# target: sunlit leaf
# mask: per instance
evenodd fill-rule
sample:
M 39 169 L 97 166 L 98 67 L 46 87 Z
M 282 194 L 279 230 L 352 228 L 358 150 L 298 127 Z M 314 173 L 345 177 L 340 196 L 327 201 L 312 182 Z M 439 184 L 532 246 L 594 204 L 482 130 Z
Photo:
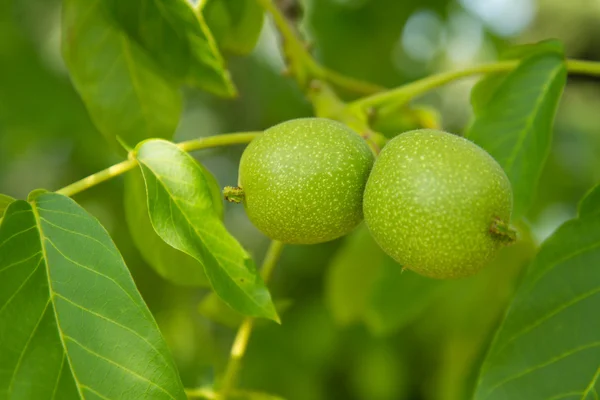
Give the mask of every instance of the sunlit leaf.
M 75 87 L 81 96 L 97 128 L 110 141 L 116 145 L 117 136 L 132 148 L 141 140 L 153 137 L 171 138 L 178 123 L 182 106 L 178 85 L 164 77 L 154 62 L 137 43 L 132 40 L 112 22 L 103 2 L 99 0 L 65 0 L 63 4 L 62 35 L 62 44 L 63 56 Z
M 204 6 L 202 10 L 207 23 L 214 35 L 220 47 L 224 50 L 243 55 L 251 52 L 254 48 L 257 42 L 262 28 L 264 16 L 263 9 L 256 0 L 209 0 Z
M 191 6 L 191 2 L 184 0 L 161 1 L 149 0 L 109 0 L 107 3 L 116 19 L 129 35 L 137 41 L 165 71 L 177 80 L 206 90 L 221 96 L 231 97 L 237 93 L 230 78 L 211 32 L 206 23 L 202 14 Z
M 499 330 L 483 365 L 475 396 L 476 400 L 525 399 L 531 400 L 560 399 L 595 400 L 600 389 L 600 319 L 597 314 L 600 307 L 600 214 L 592 213 L 565 223 L 544 242 L 529 271 L 518 291 Z
M 2 357 L 0 372 L 0 392 L 12 399 L 118 399 L 186 399 L 183 388 L 171 356 L 150 312 L 142 299 L 120 254 L 108 234 L 99 222 L 69 198 L 53 193 L 38 194 L 32 202 L 15 201 L 8 208 L 0 229 L 0 353 Z
M 212 287 L 225 303 L 235 310 L 245 315 L 278 320 L 269 292 L 257 271 L 252 259 L 233 236 L 228 232 L 214 209 L 213 198 L 204 169 L 190 156 L 178 148 L 175 144 L 161 140 L 149 140 L 139 145 L 136 150 L 136 156 L 140 164 L 146 185 L 151 222 L 158 235 L 168 244 L 196 258 L 204 267 L 205 272 Z
M 475 84 L 471 92 L 471 104 L 476 114 L 478 114 L 485 109 L 490 101 L 494 96 L 496 91 L 504 81 L 509 72 L 499 72 L 486 75 Z M 552 53 L 563 54 L 563 47 L 561 42 L 557 40 L 552 39 L 537 43 L 517 45 L 510 47 L 503 52 L 500 57 L 501 60 L 520 60 L 542 53 Z
M 563 56 L 555 51 L 551 51 L 536 54 L 524 60 L 516 69 L 508 74 L 497 87 L 493 95 L 482 109 L 476 110 L 475 119 L 465 135 L 489 152 L 501 164 L 512 183 L 514 195 L 514 206 L 513 217 L 517 219 L 523 216 L 529 208 L 536 192 L 537 184 L 551 146 L 553 121 L 566 79 L 566 68 Z
M 153 229 L 149 215 L 146 197 L 146 190 L 141 172 L 136 170 L 129 173 L 125 179 L 124 200 L 124 205 L 126 220 L 133 240 L 145 261 L 162 277 L 176 284 L 188 286 L 209 286 L 202 264 L 192 257 L 178 250 L 164 242 L 160 236 Z

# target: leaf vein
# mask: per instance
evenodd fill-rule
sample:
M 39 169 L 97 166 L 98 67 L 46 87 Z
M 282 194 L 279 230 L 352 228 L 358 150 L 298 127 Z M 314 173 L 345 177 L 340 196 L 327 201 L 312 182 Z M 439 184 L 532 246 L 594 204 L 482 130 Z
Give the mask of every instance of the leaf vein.
M 111 364 L 119 368 L 142 381 L 143 381 L 165 393 L 174 400 L 176 400 L 168 391 L 156 383 L 151 381 L 122 365 L 117 362 L 106 357 L 100 354 L 95 352 L 84 345 L 71 336 L 64 335 L 65 339 L 69 340 L 90 354 Z
M 139 305 L 128 291 L 123 288 L 117 281 L 109 276 L 98 271 L 94 269 L 79 263 L 65 255 L 50 239 L 46 237 L 45 240 L 47 240 L 63 258 L 72 263 L 82 268 L 90 271 L 111 281 L 125 293 L 130 299 L 134 304 Z
M 40 216 L 40 220 L 42 220 L 46 223 L 56 228 L 71 234 L 78 236 L 80 236 L 95 242 L 99 244 L 113 255 L 117 255 L 117 253 L 110 248 L 104 243 L 103 243 L 97 239 L 85 234 L 65 228 L 53 223 L 50 221 Z
M 600 367 L 599 367 L 592 378 L 589 385 L 587 386 L 585 390 L 582 394 L 581 400 L 586 400 L 588 394 L 593 392 L 595 395 L 596 399 L 598 398 L 597 394 L 595 391 L 595 386 L 600 376 Z
M 55 399 L 58 388 L 64 365 L 64 363 L 66 356 L 64 348 L 63 351 L 63 356 L 61 359 L 61 363 L 59 368 L 59 372 L 57 378 L 52 394 L 52 396 L 50 400 L 54 400 Z
M 536 100 L 533 110 L 529 115 L 525 122 L 525 125 L 519 134 L 519 138 L 511 154 L 508 158 L 505 166 L 506 170 L 511 170 L 517 155 L 522 149 L 522 147 L 529 130 L 533 124 L 537 116 L 542 103 L 559 72 L 564 69 L 564 64 L 560 63 L 549 75 L 549 78 L 543 86 L 539 96 Z
M 592 343 L 569 350 L 540 364 L 534 366 L 526 369 L 519 373 L 511 376 L 499 382 L 490 389 L 487 394 L 485 398 L 489 398 L 492 393 L 500 387 L 508 383 L 521 378 L 535 371 L 546 367 L 550 365 L 563 359 L 578 353 L 579 352 L 600 346 L 600 341 L 592 342 Z
M 31 230 L 36 229 L 36 226 L 34 225 L 30 227 L 16 233 L 15 233 L 6 239 L 1 243 L 0 244 L 0 248 L 1 248 L 7 243 L 11 240 Z
M 23 288 L 35 273 L 38 269 L 41 264 L 42 259 L 44 258 L 40 257 L 40 260 L 36 266 L 30 273 L 17 289 L 7 300 L 2 306 L 0 309 L 0 315 L 4 310 L 11 302 Z
M 559 314 L 566 309 L 600 292 L 600 287 L 598 287 L 593 290 L 586 292 L 581 295 L 574 298 L 570 301 L 563 304 L 543 316 L 507 340 L 500 349 L 499 352 L 504 349 L 507 345 L 511 343 L 518 338 L 529 332 L 549 319 Z
M 16 261 L 0 269 L 0 273 L 2 273 L 10 268 L 20 264 L 28 261 L 35 257 L 37 255 L 41 254 L 42 252 L 41 250 L 24 259 L 22 259 L 18 261 Z
M 24 356 L 35 334 L 36 333 L 50 303 L 50 299 L 49 298 L 42 311 L 40 316 L 28 338 L 20 354 L 12 374 L 10 382 L 8 388 L 8 393 L 11 393 L 13 385 L 14 385 L 16 376 L 18 371 L 20 367 Z
M 138 332 L 133 329 L 122 324 L 104 315 L 87 308 L 82 305 L 75 302 L 71 300 L 67 297 L 55 291 L 54 295 L 60 298 L 78 308 L 84 311 L 97 317 L 105 320 L 130 332 L 142 340 L 153 350 L 162 358 L 166 365 L 170 365 L 163 354 L 147 339 Z

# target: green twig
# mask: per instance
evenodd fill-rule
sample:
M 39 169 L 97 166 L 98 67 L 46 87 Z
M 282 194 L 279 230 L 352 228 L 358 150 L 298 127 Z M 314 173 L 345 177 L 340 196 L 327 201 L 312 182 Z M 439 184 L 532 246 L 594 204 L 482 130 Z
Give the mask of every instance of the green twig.
M 196 388 L 192 389 L 185 389 L 186 396 L 190 399 L 197 398 L 201 399 L 212 400 L 217 399 L 217 393 L 215 393 L 212 389 L 208 388 Z
M 239 327 L 232 346 L 229 360 L 224 373 L 220 393 L 216 398 L 219 400 L 226 400 L 228 396 L 231 392 L 235 385 L 241 364 L 242 359 L 245 353 L 250 336 L 253 328 L 254 318 L 246 318 Z M 268 282 L 277 263 L 280 257 L 284 244 L 281 242 L 273 240 L 270 245 L 265 257 L 261 271 L 261 275 L 264 282 Z
M 283 49 L 287 62 L 290 74 L 294 77 L 303 90 L 307 90 L 312 80 L 321 80 L 335 85 L 346 90 L 360 94 L 367 95 L 379 92 L 385 89 L 378 85 L 349 77 L 328 69 L 316 62 L 307 49 L 306 45 L 301 40 L 272 0 L 256 0 L 261 7 L 271 15 L 276 26 L 283 40 Z
M 600 62 L 589 61 L 579 60 L 568 60 L 566 61 L 568 72 L 575 74 L 580 74 L 594 76 L 600 76 Z
M 122 174 L 134 168 L 138 163 L 131 155 L 129 159 L 121 162 L 64 187 L 56 191 L 56 193 L 71 196 Z M 242 133 L 235 133 L 211 136 L 192 140 L 179 143 L 178 146 L 184 151 L 189 152 L 202 149 L 248 143 L 257 136 L 261 132 L 246 132 Z
M 349 77 L 319 65 L 317 65 L 317 69 L 314 74 L 319 78 L 332 84 L 340 88 L 360 94 L 369 95 L 384 91 L 387 89 L 382 86 L 369 82 L 359 80 L 355 78 Z
M 67 196 L 71 196 L 122 174 L 134 168 L 137 164 L 134 159 L 128 159 L 128 160 L 121 162 L 89 176 L 73 183 L 58 190 L 55 192 Z
M 398 87 L 393 89 L 370 96 L 356 101 L 350 104 L 350 107 L 357 107 L 365 109 L 372 108 L 376 108 L 388 103 L 400 104 L 407 103 L 413 98 L 423 94 L 433 89 L 444 85 L 455 80 L 473 75 L 505 71 L 509 71 L 518 65 L 518 61 L 506 61 L 502 62 L 481 65 L 468 68 L 461 70 L 446 72 L 433 75 Z
M 404 105 L 412 99 L 432 90 L 459 79 L 470 76 L 491 73 L 509 71 L 517 67 L 520 61 L 511 60 L 479 65 L 455 71 L 445 72 L 429 76 L 419 80 L 400 86 L 396 88 L 372 95 L 356 101 L 350 104 L 350 107 L 363 109 L 378 108 L 386 104 L 392 103 L 398 106 Z M 574 74 L 581 74 L 595 76 L 600 76 L 600 62 L 585 61 L 579 60 L 567 60 L 566 63 L 568 71 Z
M 251 400 L 284 400 L 277 396 L 262 392 L 242 390 L 232 390 L 230 393 L 230 399 Z M 219 394 L 210 388 L 203 388 L 188 389 L 184 390 L 189 400 L 195 398 L 209 400 L 217 400 L 219 395 Z

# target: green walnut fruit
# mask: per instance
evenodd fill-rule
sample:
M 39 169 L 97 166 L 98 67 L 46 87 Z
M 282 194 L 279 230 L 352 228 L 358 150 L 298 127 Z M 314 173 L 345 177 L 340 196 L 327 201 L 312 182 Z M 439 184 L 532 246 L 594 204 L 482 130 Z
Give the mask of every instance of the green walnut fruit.
M 243 202 L 250 221 L 268 237 L 287 243 L 298 244 L 312 244 L 332 240 L 348 233 L 363 219 L 362 208 L 362 199 L 365 185 L 374 161 L 373 153 L 363 139 L 356 133 L 341 123 L 321 118 L 307 118 L 288 121 L 270 128 L 251 142 L 244 152 L 240 161 L 238 188 L 226 188 L 225 194 L 228 199 Z
M 373 236 L 383 250 L 406 268 L 432 278 L 457 278 L 474 274 L 493 259 L 497 252 L 504 244 L 514 241 L 514 232 L 508 226 L 512 208 L 512 190 L 509 180 L 498 163 L 486 152 L 471 141 L 442 131 L 423 129 L 404 133 L 390 141 L 382 151 L 374 165 L 366 186 L 364 198 L 364 209 L 365 221 Z

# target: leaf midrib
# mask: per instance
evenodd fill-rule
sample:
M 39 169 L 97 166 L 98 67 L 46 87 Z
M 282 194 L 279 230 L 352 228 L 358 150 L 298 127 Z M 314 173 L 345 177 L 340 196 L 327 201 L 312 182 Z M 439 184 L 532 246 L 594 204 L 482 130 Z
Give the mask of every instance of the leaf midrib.
M 80 308 L 84 309 L 97 317 L 102 318 L 114 324 L 131 332 L 136 336 L 140 338 L 152 348 L 165 362 L 166 366 L 171 367 L 171 363 L 169 363 L 164 354 L 161 352 L 138 332 L 119 323 L 107 317 L 87 309 L 69 299 L 55 291 L 51 282 L 46 243 L 50 243 L 59 254 L 66 260 L 93 273 L 97 274 L 113 282 L 132 302 L 144 315 L 143 310 L 128 291 L 124 288 L 113 278 L 89 267 L 79 263 L 65 255 L 51 239 L 45 236 L 42 226 L 42 220 L 50 225 L 72 234 L 76 234 L 85 237 L 86 239 L 95 241 L 115 257 L 121 255 L 111 250 L 107 245 L 96 239 L 90 236 L 66 229 L 55 224 L 40 216 L 37 208 L 37 204 L 35 201 L 30 204 L 35 220 L 40 239 L 41 252 L 43 256 L 41 258 L 44 262 L 49 293 L 49 300 L 52 304 L 54 316 L 62 346 L 63 354 L 66 358 L 78 392 L 81 398 L 85 398 L 80 388 L 86 387 L 90 390 L 88 386 L 82 384 L 76 375 L 71 358 L 68 353 L 65 340 L 67 338 L 62 329 L 56 308 L 56 298 L 62 299 Z M 99 357 L 120 368 L 141 380 L 148 383 L 161 391 L 174 400 L 176 399 L 168 390 L 135 372 L 104 356 L 98 355 Z M 63 213 L 79 217 L 77 214 L 63 212 Z M 70 338 L 71 341 L 82 345 L 73 338 Z
M 37 204 L 34 200 L 30 204 L 35 220 L 38 233 L 39 234 L 41 250 L 43 255 L 44 264 L 46 271 L 46 275 L 49 294 L 49 302 L 51 303 L 55 321 L 57 326 L 58 335 L 61 342 L 63 353 L 68 361 L 69 368 L 79 395 L 81 399 L 85 399 L 80 387 L 81 383 L 76 375 L 70 355 L 68 354 L 62 327 L 60 326 L 60 322 L 56 308 L 56 303 L 54 297 L 54 291 L 50 277 L 50 273 L 48 263 L 48 255 L 45 243 L 46 238 L 43 232 L 40 215 L 37 209 Z
M 514 162 L 518 154 L 522 149 L 525 139 L 528 135 L 527 133 L 531 128 L 538 115 L 542 105 L 548 92 L 554 83 L 558 74 L 564 67 L 564 63 L 560 63 L 549 75 L 549 78 L 543 86 L 537 99 L 534 106 L 533 111 L 529 113 L 529 117 L 526 119 L 525 124 L 519 136 L 519 139 L 512 152 L 506 162 L 506 170 L 512 170 Z

